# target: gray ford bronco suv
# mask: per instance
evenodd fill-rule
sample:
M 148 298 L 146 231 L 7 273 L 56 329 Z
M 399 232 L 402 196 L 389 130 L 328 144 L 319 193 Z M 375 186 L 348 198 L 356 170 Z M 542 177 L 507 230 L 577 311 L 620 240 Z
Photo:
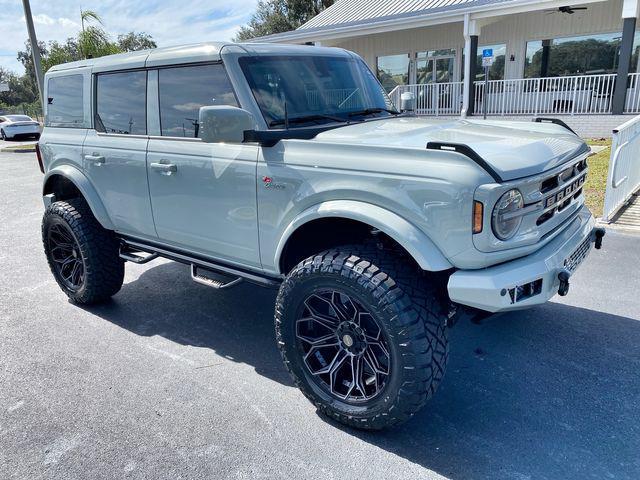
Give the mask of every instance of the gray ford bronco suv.
M 37 155 L 42 169 L 45 212 L 42 225 L 44 249 L 55 280 L 71 300 L 82 305 L 108 300 L 122 287 L 125 262 L 144 263 L 160 256 L 190 265 L 193 280 L 222 291 L 243 282 L 279 288 L 275 310 L 275 335 L 284 363 L 298 387 L 324 414 L 353 427 L 377 429 L 404 422 L 426 403 L 443 379 L 448 355 L 448 328 L 460 317 L 532 307 L 568 290 L 571 275 L 604 235 L 583 203 L 588 147 L 571 130 L 555 121 L 516 122 L 419 118 L 411 113 L 410 98 L 398 113 L 369 67 L 355 54 L 339 49 L 303 46 L 209 43 L 90 59 L 52 67 L 45 78 L 46 120 Z

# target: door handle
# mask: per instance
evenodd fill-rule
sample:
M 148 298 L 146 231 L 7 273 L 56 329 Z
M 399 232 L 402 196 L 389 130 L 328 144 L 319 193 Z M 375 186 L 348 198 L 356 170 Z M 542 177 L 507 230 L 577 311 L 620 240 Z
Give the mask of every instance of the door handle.
M 177 172 L 177 166 L 173 164 L 165 163 L 151 163 L 150 168 L 154 170 L 159 172 L 161 174 L 169 176 L 170 175 Z
M 89 161 L 94 163 L 94 165 L 99 166 L 105 163 L 105 157 L 94 152 L 94 153 L 90 155 L 88 154 L 84 156 L 85 160 Z

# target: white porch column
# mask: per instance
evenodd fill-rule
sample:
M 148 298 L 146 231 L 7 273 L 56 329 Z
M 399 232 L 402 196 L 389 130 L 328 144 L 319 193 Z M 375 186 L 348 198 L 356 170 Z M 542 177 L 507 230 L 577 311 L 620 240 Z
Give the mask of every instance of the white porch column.
M 623 114 L 626 101 L 628 79 L 628 75 L 630 71 L 630 65 L 632 54 L 632 49 L 636 25 L 636 20 L 638 13 L 638 0 L 623 0 L 622 12 L 623 28 L 615 86 L 612 101 L 612 114 Z
M 465 52 L 464 61 L 463 105 L 462 107 L 461 116 L 465 117 L 473 114 L 474 104 L 474 84 L 473 80 L 475 76 L 475 67 L 477 51 L 478 39 L 480 31 L 480 27 L 475 20 L 471 19 L 470 14 L 465 14 L 464 21 L 464 38 L 465 42 L 464 51 Z

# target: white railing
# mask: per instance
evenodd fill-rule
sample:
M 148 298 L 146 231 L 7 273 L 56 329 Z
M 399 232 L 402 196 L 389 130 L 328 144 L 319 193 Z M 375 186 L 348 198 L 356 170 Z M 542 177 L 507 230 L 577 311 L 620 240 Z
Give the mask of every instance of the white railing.
M 640 73 L 630 73 L 629 77 L 624 113 L 640 113 Z
M 488 115 L 566 115 L 589 114 L 612 114 L 612 101 L 617 74 L 600 74 L 593 75 L 501 80 L 492 80 L 488 82 L 478 81 L 474 83 L 474 110 L 476 115 L 482 115 L 486 100 Z M 416 100 L 416 113 L 420 115 L 456 115 L 460 113 L 463 99 L 463 82 L 397 85 L 389 94 L 396 108 L 400 108 L 400 95 L 408 91 L 414 93 Z M 628 77 L 627 93 L 624 113 L 640 113 L 640 73 L 631 73 Z
M 488 82 L 485 90 L 485 81 L 475 82 L 475 101 L 474 108 L 477 116 L 483 112 L 486 101 L 487 115 L 494 115 L 585 114 L 605 114 L 611 112 L 611 103 L 616 74 L 595 75 L 537 78 L 505 80 L 492 80 Z
M 415 97 L 416 114 L 421 115 L 458 115 L 461 111 L 462 102 L 463 82 L 450 82 L 448 83 L 436 83 L 420 84 L 396 86 L 390 93 L 390 98 L 398 110 L 401 107 L 400 98 L 403 92 L 412 92 Z
M 640 114 L 616 128 L 613 133 L 611 152 L 605 197 L 603 217 L 604 221 L 610 221 L 620 209 L 640 187 Z

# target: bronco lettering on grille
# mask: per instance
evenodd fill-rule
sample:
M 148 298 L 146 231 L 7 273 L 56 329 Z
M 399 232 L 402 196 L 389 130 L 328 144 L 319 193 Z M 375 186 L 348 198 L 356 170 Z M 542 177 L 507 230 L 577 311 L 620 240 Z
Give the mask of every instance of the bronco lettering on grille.
M 568 197 L 582 187 L 586 179 L 586 175 L 584 175 L 567 186 L 563 189 L 559 191 L 554 194 L 547 197 L 544 202 L 544 208 L 548 208 L 557 203 Z

